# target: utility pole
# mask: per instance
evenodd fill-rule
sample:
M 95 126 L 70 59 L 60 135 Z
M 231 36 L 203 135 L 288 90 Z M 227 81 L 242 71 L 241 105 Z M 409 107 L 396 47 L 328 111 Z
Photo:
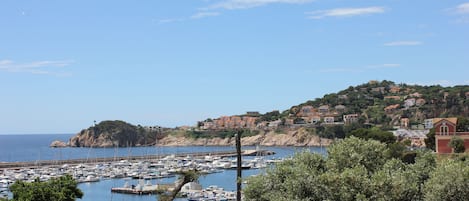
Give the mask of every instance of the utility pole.
M 241 201 L 241 197 L 242 173 L 242 166 L 241 147 L 241 135 L 243 132 L 242 130 L 238 130 L 236 136 L 236 142 L 237 160 L 237 192 L 236 199 L 237 201 Z

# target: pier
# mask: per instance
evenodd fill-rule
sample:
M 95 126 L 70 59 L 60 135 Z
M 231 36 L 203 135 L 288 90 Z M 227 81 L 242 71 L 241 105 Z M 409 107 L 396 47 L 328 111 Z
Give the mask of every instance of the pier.
M 30 167 L 43 166 L 52 166 L 68 164 L 82 164 L 105 163 L 123 160 L 135 161 L 138 160 L 147 160 L 158 159 L 173 155 L 177 157 L 184 157 L 189 156 L 194 158 L 207 156 L 230 157 L 236 157 L 236 151 L 219 151 L 217 152 L 194 152 L 188 153 L 168 154 L 154 155 L 132 156 L 106 157 L 91 158 L 83 159 L 52 160 L 27 161 L 25 162 L 0 162 L 0 169 L 10 169 Z M 276 153 L 268 150 L 243 150 L 242 153 L 243 156 L 259 156 L 272 155 Z

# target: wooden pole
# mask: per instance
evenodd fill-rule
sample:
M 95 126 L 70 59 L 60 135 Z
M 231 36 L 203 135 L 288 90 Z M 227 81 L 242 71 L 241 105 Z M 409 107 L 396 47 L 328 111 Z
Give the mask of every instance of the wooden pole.
M 241 194 L 242 170 L 242 166 L 241 147 L 241 137 L 242 131 L 240 130 L 239 129 L 236 135 L 236 142 L 237 160 L 237 192 L 236 199 L 237 201 L 241 201 Z

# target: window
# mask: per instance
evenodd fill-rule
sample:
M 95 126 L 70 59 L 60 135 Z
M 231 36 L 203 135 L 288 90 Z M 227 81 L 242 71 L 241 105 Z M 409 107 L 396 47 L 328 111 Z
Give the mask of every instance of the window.
M 440 128 L 440 135 L 448 135 L 449 131 L 449 129 L 447 125 L 445 124 L 443 124 Z

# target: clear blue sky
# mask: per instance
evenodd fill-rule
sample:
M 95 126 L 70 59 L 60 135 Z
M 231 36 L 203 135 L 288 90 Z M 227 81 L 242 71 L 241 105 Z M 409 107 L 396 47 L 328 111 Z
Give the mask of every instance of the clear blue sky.
M 41 133 L 75 133 L 92 125 L 94 120 L 124 120 L 134 124 L 168 126 L 195 125 L 197 121 L 227 115 L 243 114 L 247 111 L 260 111 L 285 110 L 291 106 L 371 80 L 390 80 L 399 83 L 452 86 L 469 83 L 469 1 L 413 0 L 191 0 L 160 1 L 156 0 L 127 1 L 87 0 L 56 1 L 44 0 L 1 0 L 0 5 L 0 134 Z

